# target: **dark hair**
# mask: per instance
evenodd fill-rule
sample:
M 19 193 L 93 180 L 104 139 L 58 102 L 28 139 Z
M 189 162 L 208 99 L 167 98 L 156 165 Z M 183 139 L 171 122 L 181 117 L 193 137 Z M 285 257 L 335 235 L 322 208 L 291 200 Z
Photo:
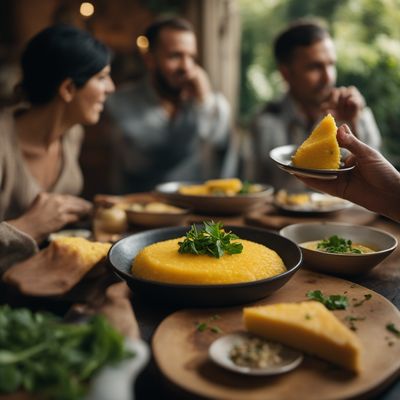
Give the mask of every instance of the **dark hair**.
M 182 31 L 194 32 L 193 26 L 190 22 L 182 18 L 178 17 L 161 17 L 153 22 L 146 30 L 145 35 L 148 40 L 149 44 L 149 50 L 154 50 L 157 45 L 160 34 L 163 29 L 170 29 Z
M 277 64 L 290 62 L 295 49 L 302 46 L 309 46 L 328 37 L 329 37 L 329 32 L 324 26 L 317 22 L 312 20 L 300 20 L 291 24 L 282 32 L 276 37 L 274 44 L 274 54 Z
M 21 62 L 23 77 L 21 87 L 28 101 L 34 104 L 45 104 L 54 98 L 61 82 L 69 77 L 78 88 L 82 87 L 90 78 L 110 63 L 111 54 L 106 46 L 94 38 L 90 33 L 68 25 L 56 25 L 45 29 L 33 37 L 27 45 L 22 55 Z

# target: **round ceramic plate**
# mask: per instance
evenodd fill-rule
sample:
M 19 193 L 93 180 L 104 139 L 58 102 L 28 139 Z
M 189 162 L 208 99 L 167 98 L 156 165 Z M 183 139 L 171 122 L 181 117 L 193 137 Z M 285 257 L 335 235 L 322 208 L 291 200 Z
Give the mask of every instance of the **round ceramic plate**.
M 269 185 L 252 183 L 260 187 L 260 191 L 252 193 L 229 196 L 195 195 L 186 195 L 179 193 L 179 188 L 183 186 L 199 184 L 198 182 L 168 182 L 156 186 L 155 191 L 159 197 L 163 198 L 170 203 L 179 206 L 185 207 L 197 212 L 202 212 L 208 214 L 222 214 L 227 215 L 232 214 L 243 214 L 267 202 L 272 197 L 274 189 Z
M 346 200 L 336 197 L 327 194 L 309 191 L 302 192 L 288 193 L 281 191 L 275 195 L 274 203 L 277 208 L 285 212 L 307 214 L 319 214 L 335 212 L 351 207 L 353 204 Z M 297 204 L 291 202 L 292 196 L 298 196 L 305 195 L 304 202 Z
M 135 295 L 143 297 L 148 301 L 158 304 L 172 303 L 182 306 L 223 306 L 241 304 L 262 299 L 282 287 L 293 275 L 301 265 L 302 257 L 300 249 L 291 241 L 275 233 L 258 228 L 233 226 L 224 226 L 225 230 L 233 232 L 243 239 L 250 240 L 266 246 L 278 253 L 286 266 L 287 271 L 272 277 L 255 281 L 229 284 L 185 284 L 167 283 L 142 279 L 134 276 L 131 272 L 132 263 L 138 252 L 144 247 L 154 243 L 184 236 L 190 227 L 175 227 L 155 229 L 131 235 L 120 240 L 113 245 L 108 254 L 108 259 L 113 270 L 121 279 L 125 280 Z
M 338 175 L 342 174 L 347 173 L 353 169 L 355 165 L 348 167 L 342 166 L 338 169 L 309 169 L 297 167 L 292 164 L 292 157 L 299 146 L 295 145 L 284 145 L 276 148 L 270 151 L 269 156 L 278 166 L 280 168 L 288 173 L 298 175 L 303 177 L 321 179 L 325 180 L 329 180 L 336 179 Z M 346 149 L 341 149 L 341 159 L 344 159 L 350 154 Z
M 221 337 L 212 343 L 209 349 L 209 356 L 214 362 L 223 367 L 232 371 L 247 375 L 273 375 L 285 373 L 299 366 L 303 359 L 302 353 L 284 346 L 283 345 L 279 354 L 281 361 L 281 363 L 262 368 L 252 368 L 243 366 L 239 366 L 233 362 L 229 355 L 232 348 L 237 345 L 255 336 L 245 332 L 236 332 Z

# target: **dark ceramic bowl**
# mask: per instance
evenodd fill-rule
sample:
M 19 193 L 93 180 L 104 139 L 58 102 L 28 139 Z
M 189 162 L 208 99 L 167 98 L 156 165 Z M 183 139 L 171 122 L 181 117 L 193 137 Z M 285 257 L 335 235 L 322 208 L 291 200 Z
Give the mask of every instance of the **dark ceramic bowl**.
M 255 301 L 265 297 L 282 287 L 291 277 L 301 265 L 302 257 L 299 247 L 290 240 L 272 232 L 256 228 L 232 226 L 226 226 L 225 229 L 237 234 L 240 238 L 253 241 L 267 246 L 279 254 L 287 268 L 286 272 L 270 278 L 249 282 L 232 284 L 202 285 L 176 284 L 164 283 L 136 278 L 130 273 L 132 262 L 139 251 L 144 247 L 153 243 L 183 236 L 188 231 L 189 227 L 179 227 L 156 229 L 132 235 L 124 238 L 114 244 L 109 251 L 108 258 L 114 272 L 121 278 L 126 281 L 135 295 L 143 296 L 150 302 L 163 304 L 167 302 L 183 306 L 224 306 L 240 304 Z

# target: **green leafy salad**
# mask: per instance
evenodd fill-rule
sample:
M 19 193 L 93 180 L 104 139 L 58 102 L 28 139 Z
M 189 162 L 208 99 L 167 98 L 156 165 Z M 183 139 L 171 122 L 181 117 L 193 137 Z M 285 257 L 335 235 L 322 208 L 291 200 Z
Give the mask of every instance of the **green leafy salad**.
M 135 355 L 125 349 L 123 336 L 113 328 L 103 316 L 97 314 L 84 323 L 74 324 L 63 323 L 61 319 L 51 314 L 40 312 L 34 313 L 27 309 L 12 309 L 8 306 L 0 306 L 0 393 L 11 393 L 18 390 L 24 390 L 31 393 L 40 394 L 41 399 L 73 400 L 82 398 L 87 391 L 90 378 L 103 366 L 108 363 L 115 363 Z
M 209 222 L 203 222 L 204 227 L 199 229 L 196 225 L 192 225 L 190 230 L 186 234 L 186 236 L 183 242 L 179 242 L 179 253 L 185 254 L 208 255 L 218 258 L 222 257 L 225 253 L 230 254 L 236 254 L 241 253 L 243 249 L 243 245 L 240 243 L 230 241 L 239 239 L 238 236 L 230 232 L 226 232 L 223 228 L 223 226 L 221 222 L 215 223 L 211 221 Z

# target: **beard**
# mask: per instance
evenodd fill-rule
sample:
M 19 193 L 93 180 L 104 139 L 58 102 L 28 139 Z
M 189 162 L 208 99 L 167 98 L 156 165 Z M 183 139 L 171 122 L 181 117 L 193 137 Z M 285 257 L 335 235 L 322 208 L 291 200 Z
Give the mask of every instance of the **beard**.
M 171 98 L 180 98 L 182 92 L 184 88 L 184 85 L 176 86 L 171 85 L 166 78 L 162 72 L 158 69 L 156 69 L 154 75 L 154 79 L 155 85 L 159 93 L 163 98 L 163 96 Z

